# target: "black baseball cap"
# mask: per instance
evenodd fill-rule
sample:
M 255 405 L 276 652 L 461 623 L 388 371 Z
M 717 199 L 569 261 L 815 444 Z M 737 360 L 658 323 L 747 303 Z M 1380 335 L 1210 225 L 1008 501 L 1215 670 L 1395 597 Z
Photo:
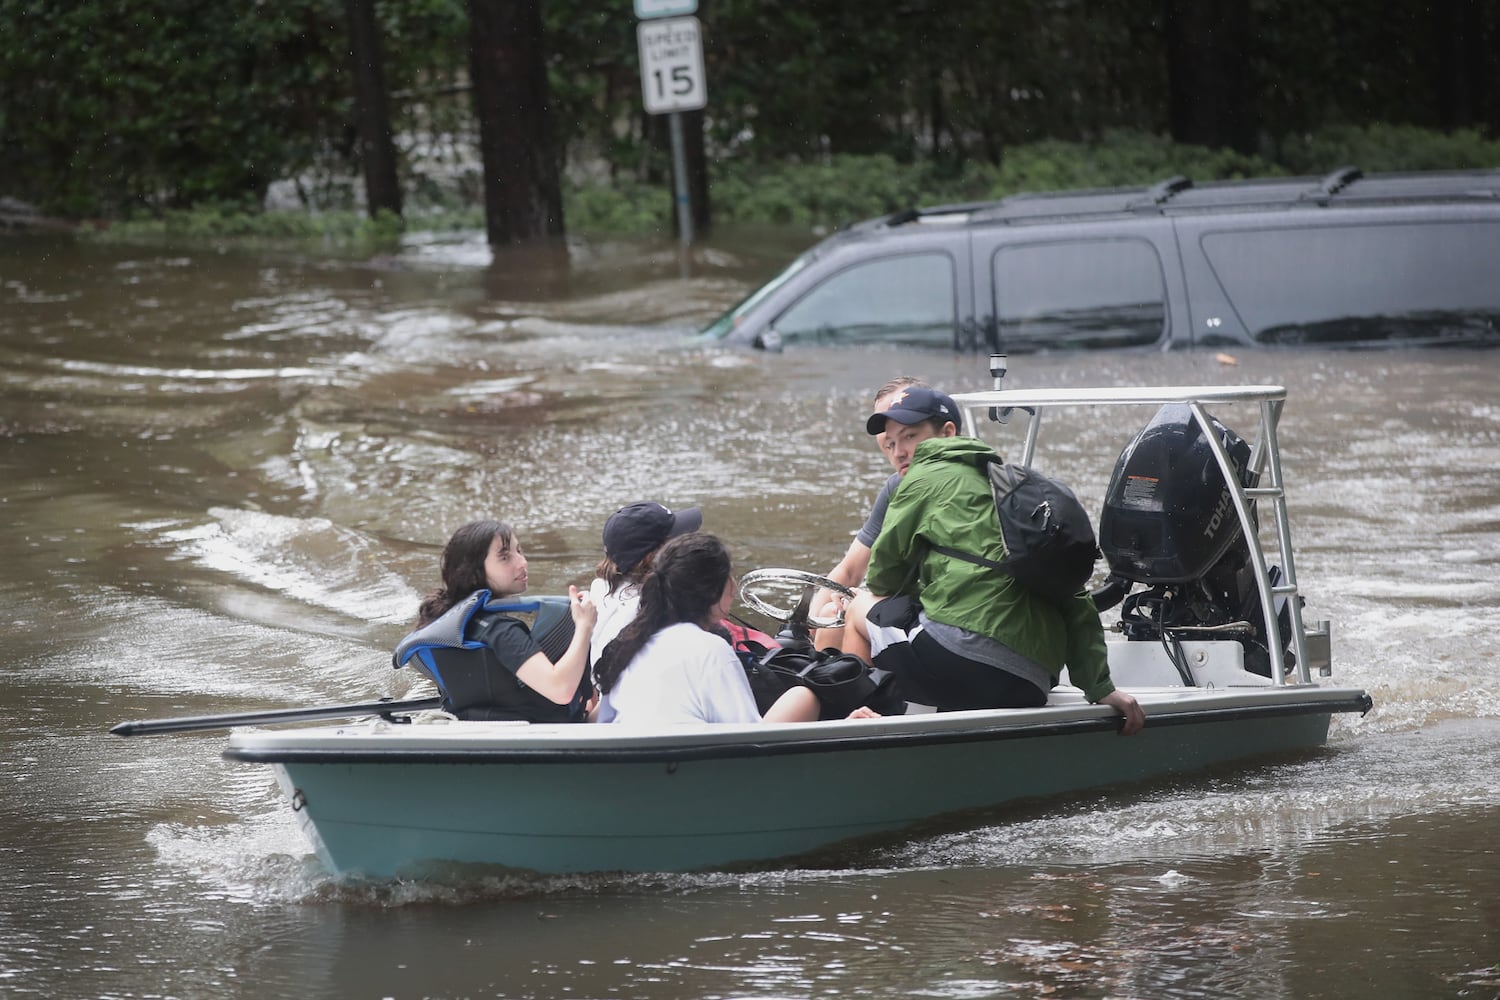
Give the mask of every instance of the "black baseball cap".
M 884 411 L 873 414 L 867 419 L 866 428 L 870 436 L 884 432 L 888 420 L 893 420 L 905 426 L 936 418 L 940 423 L 953 422 L 957 427 L 961 419 L 958 408 L 950 396 L 932 388 L 920 386 L 909 386 L 892 397 L 892 404 Z
M 609 517 L 603 530 L 603 542 L 606 555 L 622 573 L 629 571 L 647 554 L 672 537 L 699 529 L 702 524 L 701 509 L 694 507 L 676 512 L 657 502 L 639 502 L 622 507 Z

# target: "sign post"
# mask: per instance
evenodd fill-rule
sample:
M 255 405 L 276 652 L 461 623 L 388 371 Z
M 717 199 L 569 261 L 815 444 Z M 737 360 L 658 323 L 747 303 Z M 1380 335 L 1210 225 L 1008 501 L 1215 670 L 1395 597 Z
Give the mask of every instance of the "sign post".
M 686 246 L 693 242 L 693 226 L 681 112 L 700 109 L 707 105 L 700 24 L 694 16 L 662 16 L 693 12 L 697 0 L 634 0 L 637 16 L 644 18 L 637 26 L 638 46 L 644 109 L 649 114 L 668 114 L 672 152 L 674 191 L 681 243 Z

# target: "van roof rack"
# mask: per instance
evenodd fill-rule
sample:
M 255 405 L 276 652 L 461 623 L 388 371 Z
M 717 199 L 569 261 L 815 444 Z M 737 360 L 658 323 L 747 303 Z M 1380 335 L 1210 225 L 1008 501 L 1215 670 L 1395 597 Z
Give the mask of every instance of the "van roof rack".
M 1192 179 L 1184 175 L 1174 175 L 1156 183 L 1147 189 L 1141 198 L 1126 207 L 1131 210 L 1148 210 L 1158 208 L 1166 203 L 1179 193 L 1193 187 Z
M 1332 208 L 1339 205 L 1482 201 L 1500 201 L 1500 170 L 1488 169 L 1367 174 L 1358 166 L 1344 165 L 1319 177 L 1299 176 L 1216 181 L 1199 184 L 1180 174 L 1144 186 L 1017 193 L 998 200 L 906 208 L 882 217 L 852 224 L 844 230 L 854 236 L 921 223 L 960 225 L 1032 225 L 1081 219 L 1138 214 L 1187 215 L 1205 212 L 1262 210 L 1269 208 Z
M 1329 199 L 1343 191 L 1356 181 L 1364 177 L 1363 171 L 1355 166 L 1349 165 L 1335 169 L 1321 178 L 1317 185 L 1303 192 L 1299 197 L 1299 201 L 1314 201 L 1325 205 Z

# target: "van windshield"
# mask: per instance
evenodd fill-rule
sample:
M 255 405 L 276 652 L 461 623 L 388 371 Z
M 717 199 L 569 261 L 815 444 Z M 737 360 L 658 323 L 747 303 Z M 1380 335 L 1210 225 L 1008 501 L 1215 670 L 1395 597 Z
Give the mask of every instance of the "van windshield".
M 755 290 L 699 333 L 702 339 L 722 339 L 732 332 L 743 316 L 754 309 L 756 305 L 808 265 L 817 254 L 810 251 L 799 256 L 783 270 L 769 281 Z

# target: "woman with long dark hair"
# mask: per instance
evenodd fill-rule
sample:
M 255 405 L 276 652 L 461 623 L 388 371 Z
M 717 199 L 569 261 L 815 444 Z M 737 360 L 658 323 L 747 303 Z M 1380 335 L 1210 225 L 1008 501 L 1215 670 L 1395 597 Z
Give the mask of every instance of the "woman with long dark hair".
M 640 583 L 640 606 L 635 618 L 605 648 L 594 674 L 600 693 L 597 721 L 655 725 L 703 722 L 796 722 L 817 720 L 820 706 L 811 689 L 793 686 L 770 707 L 762 720 L 743 668 L 719 626 L 733 602 L 736 590 L 728 551 L 715 536 L 694 531 L 669 540 L 656 553 L 652 570 Z
M 441 558 L 441 584 L 421 602 L 416 629 L 399 644 L 394 658 L 397 666 L 414 661 L 437 683 L 445 710 L 465 720 L 519 719 L 536 722 L 583 721 L 592 690 L 588 677 L 588 643 L 597 612 L 588 594 L 570 585 L 566 615 L 546 606 L 539 610 L 533 629 L 517 617 L 493 606 L 526 591 L 529 566 L 513 527 L 499 520 L 479 520 L 463 525 L 449 538 Z

